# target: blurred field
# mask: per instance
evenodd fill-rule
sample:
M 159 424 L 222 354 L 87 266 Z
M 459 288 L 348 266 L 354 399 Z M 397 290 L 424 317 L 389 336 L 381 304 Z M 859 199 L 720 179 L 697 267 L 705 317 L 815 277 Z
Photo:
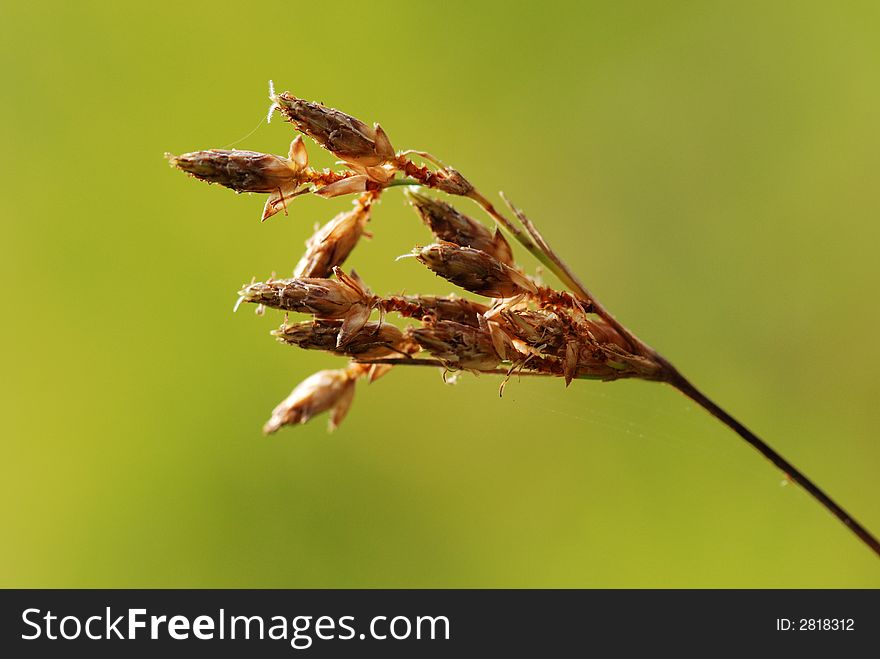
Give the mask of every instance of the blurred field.
M 272 407 L 309 373 L 339 360 L 278 346 L 268 335 L 280 317 L 231 311 L 240 283 L 292 269 L 312 228 L 349 202 L 299 199 L 289 216 L 258 223 L 263 200 L 199 184 L 168 168 L 161 154 L 232 145 L 284 154 L 294 131 L 280 120 L 265 126 L 267 82 L 382 124 L 396 147 L 430 149 L 491 193 L 502 188 L 529 213 L 594 292 L 627 324 L 837 498 L 871 529 L 880 533 L 878 370 L 878 218 L 880 5 L 872 2 L 497 3 L 172 3 L 5 3 L 0 24 L 3 160 L 0 193 L 3 280 L 0 497 L 0 587 L 880 587 L 880 563 L 845 529 L 737 438 L 674 392 L 654 384 L 512 381 L 499 400 L 496 379 L 466 377 L 448 387 L 432 369 L 401 371 L 358 391 L 349 419 L 329 437 L 323 419 L 265 440 L 258 431 Z M 375 240 L 358 246 L 351 261 L 376 291 L 447 292 L 451 289 L 411 260 L 393 260 L 429 236 L 393 190 L 374 215 Z

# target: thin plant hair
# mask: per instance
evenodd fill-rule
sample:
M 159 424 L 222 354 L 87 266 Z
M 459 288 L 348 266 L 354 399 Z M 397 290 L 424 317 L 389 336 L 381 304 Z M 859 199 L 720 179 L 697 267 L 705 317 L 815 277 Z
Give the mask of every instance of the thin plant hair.
M 374 381 L 399 366 L 427 366 L 443 368 L 443 373 L 463 371 L 503 376 L 501 390 L 512 375 L 562 378 L 567 386 L 574 380 L 613 380 L 632 378 L 665 383 L 681 392 L 745 440 L 836 517 L 879 557 L 880 541 L 793 464 L 699 390 L 675 366 L 616 319 L 588 289 L 544 237 L 533 222 L 502 193 L 509 215 L 494 204 L 458 171 L 427 152 L 415 150 L 396 151 L 380 124 L 370 125 L 340 111 L 275 90 L 270 81 L 269 121 L 277 112 L 299 132 L 285 156 L 235 149 L 213 149 L 166 156 L 171 165 L 198 179 L 242 192 L 268 195 L 260 220 L 285 213 L 298 195 L 311 194 L 326 198 L 354 195 L 353 207 L 316 229 L 291 277 L 249 283 L 240 290 L 238 304 L 251 303 L 261 315 L 266 307 L 285 311 L 284 323 L 272 333 L 279 342 L 349 357 L 346 368 L 319 371 L 302 382 L 274 409 L 263 430 L 268 434 L 328 411 L 331 431 L 342 422 L 352 403 L 358 380 Z M 355 270 L 343 271 L 342 265 L 359 242 L 385 190 L 401 186 L 411 206 L 435 238 L 433 243 L 414 249 L 410 256 L 438 275 L 479 298 L 424 295 L 375 295 Z M 548 287 L 517 264 L 506 236 L 513 238 L 569 290 Z M 341 170 L 311 168 L 302 134 L 337 157 Z M 427 190 L 440 193 L 441 197 L 470 199 L 493 220 L 493 230 Z M 412 323 L 402 330 L 384 319 L 392 313 Z M 289 313 L 306 313 L 311 319 L 291 323 Z

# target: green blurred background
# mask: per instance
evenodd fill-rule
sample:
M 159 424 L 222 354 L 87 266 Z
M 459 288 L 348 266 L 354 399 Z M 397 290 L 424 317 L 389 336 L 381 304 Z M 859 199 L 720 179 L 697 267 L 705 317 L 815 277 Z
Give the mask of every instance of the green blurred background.
M 880 532 L 878 368 L 878 218 L 880 7 L 876 2 L 349 3 L 343 2 L 4 3 L 2 11 L 2 274 L 6 292 L 0 327 L 3 350 L 0 586 L 27 587 L 879 587 L 880 563 L 847 530 L 730 432 L 672 390 L 646 383 L 512 381 L 499 400 L 496 379 L 465 376 L 449 387 L 433 369 L 401 370 L 358 392 L 350 416 L 337 432 L 327 436 L 324 418 L 266 439 L 259 432 L 272 407 L 309 373 L 343 361 L 282 347 L 267 335 L 281 318 L 231 310 L 241 283 L 292 269 L 313 226 L 348 206 L 348 200 L 298 199 L 290 215 L 259 224 L 263 199 L 206 186 L 169 169 L 161 154 L 229 145 L 284 154 L 294 131 L 280 120 L 266 126 L 267 82 L 384 125 L 396 148 L 426 148 L 460 169 L 488 193 L 508 191 L 616 315 L 837 498 L 870 528 Z M 358 246 L 351 261 L 377 292 L 452 290 L 412 260 L 393 261 L 429 235 L 392 190 L 373 216 L 374 240 Z M 313 161 L 331 163 L 308 142 Z

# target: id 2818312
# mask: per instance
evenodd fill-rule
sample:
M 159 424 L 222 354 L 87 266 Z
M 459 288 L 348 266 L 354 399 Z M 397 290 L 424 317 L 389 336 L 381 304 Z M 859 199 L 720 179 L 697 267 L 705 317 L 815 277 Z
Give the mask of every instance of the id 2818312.
M 778 618 L 776 621 L 776 631 L 854 631 L 854 619 L 850 618 L 797 618 L 793 619 L 785 618 Z

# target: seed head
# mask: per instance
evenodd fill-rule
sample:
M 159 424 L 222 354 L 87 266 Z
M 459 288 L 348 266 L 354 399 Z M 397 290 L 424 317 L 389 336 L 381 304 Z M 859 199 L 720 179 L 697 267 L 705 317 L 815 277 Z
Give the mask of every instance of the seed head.
M 338 214 L 317 231 L 306 243 L 306 251 L 294 270 L 294 278 L 328 278 L 334 267 L 342 265 L 363 234 L 365 226 L 370 217 L 370 209 L 374 197 L 373 193 L 366 193 L 355 201 L 353 210 Z
M 271 195 L 264 208 L 262 221 L 286 208 L 286 200 L 295 196 L 297 189 L 309 180 L 308 157 L 302 139 L 299 135 L 291 144 L 287 158 L 275 155 L 243 150 L 210 150 L 188 153 L 177 156 L 166 154 L 170 164 L 201 180 L 222 185 L 239 192 L 267 193 Z
M 485 305 L 452 295 L 446 296 L 410 295 L 412 296 L 398 296 L 381 299 L 379 303 L 384 310 L 397 312 L 406 317 L 415 318 L 420 320 L 428 318 L 435 320 L 450 320 L 475 327 L 480 326 L 480 317 L 490 309 Z
M 453 321 L 443 320 L 444 321 L 428 322 L 424 327 L 408 329 L 408 333 L 421 348 L 441 360 L 457 368 L 480 370 L 494 369 L 503 359 L 496 350 L 492 335 L 487 327 L 475 327 Z
M 601 344 L 612 344 L 626 351 L 630 348 L 626 340 L 613 328 L 606 322 L 599 318 L 591 318 L 584 321 L 578 325 L 581 334 L 587 336 L 592 341 Z
M 298 185 L 301 169 L 296 162 L 280 156 L 244 150 L 225 150 L 214 149 L 182 154 L 178 156 L 168 155 L 170 164 L 198 179 L 211 183 L 217 183 L 238 192 L 270 193 L 282 189 L 287 189 L 292 185 Z
M 343 323 L 337 337 L 337 347 L 344 345 L 350 338 L 364 327 L 370 316 L 374 298 L 364 287 L 360 281 L 344 273 L 340 268 L 336 267 L 334 273 L 338 279 L 311 278 L 273 280 L 249 284 L 238 293 L 243 301 L 289 311 L 314 314 L 318 319 L 342 319 Z
M 349 164 L 364 170 L 376 167 L 394 158 L 395 152 L 387 136 L 377 123 L 372 127 L 353 117 L 335 109 L 313 102 L 298 98 L 287 92 L 272 96 L 273 103 L 286 120 L 294 124 L 298 130 L 308 135 L 321 146 Z
M 483 224 L 458 211 L 452 205 L 410 189 L 405 192 L 411 204 L 438 240 L 453 243 L 457 245 L 483 251 L 506 265 L 512 266 L 514 262 L 510 245 L 497 229 L 494 233 Z
M 450 167 L 444 167 L 431 179 L 432 187 L 438 189 L 447 194 L 459 196 L 470 196 L 474 191 L 474 187 L 460 172 Z
M 374 359 L 396 354 L 407 354 L 411 350 L 410 343 L 397 327 L 386 323 L 367 323 L 343 345 L 339 346 L 339 336 L 343 325 L 342 321 L 326 320 L 316 320 L 292 324 L 286 323 L 272 333 L 279 341 L 307 349 L 317 349 L 361 359 Z
M 275 407 L 270 418 L 263 427 L 263 433 L 270 434 L 276 432 L 281 426 L 303 424 L 319 413 L 330 410 L 329 430 L 333 430 L 341 423 L 349 409 L 354 396 L 355 380 L 346 370 L 322 370 L 312 375 L 297 386 L 287 398 Z
M 371 297 L 358 280 L 347 275 L 338 268 L 333 269 L 340 278 L 336 280 L 324 278 L 275 279 L 264 282 L 257 282 L 244 287 L 239 293 L 245 302 L 262 304 L 268 307 L 289 311 L 313 314 L 320 319 L 340 319 L 349 314 L 352 308 L 357 305 L 370 305 Z
M 652 359 L 637 355 L 612 343 L 596 344 L 589 341 L 576 343 L 576 368 L 572 369 L 576 377 L 598 377 L 608 380 L 634 377 L 649 380 L 661 379 L 663 373 L 661 365 Z
M 538 290 L 529 279 L 516 270 L 483 251 L 446 242 L 441 242 L 424 247 L 415 253 L 417 259 L 438 275 L 467 290 L 487 297 L 502 298 L 512 297 L 529 292 L 534 293 Z
M 562 322 L 558 315 L 553 312 L 511 309 L 503 309 L 500 314 L 500 323 L 510 335 L 543 354 L 558 357 L 564 352 L 569 333 L 566 324 Z

